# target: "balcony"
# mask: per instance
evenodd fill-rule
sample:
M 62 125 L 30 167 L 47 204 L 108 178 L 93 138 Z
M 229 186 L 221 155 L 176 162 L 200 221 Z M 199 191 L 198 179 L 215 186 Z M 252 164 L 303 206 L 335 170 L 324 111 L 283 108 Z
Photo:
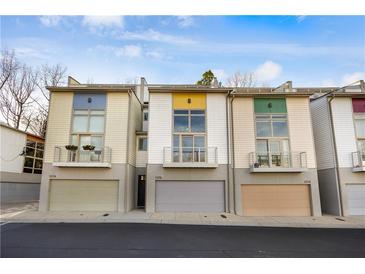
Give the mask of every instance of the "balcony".
M 54 159 L 53 166 L 60 167 L 84 167 L 111 168 L 111 148 L 107 147 L 104 147 L 100 149 L 88 150 L 79 149 L 75 150 L 69 150 L 64 147 L 66 146 L 56 146 L 54 152 Z
M 357 151 L 352 153 L 353 172 L 365 172 L 365 150 L 361 150 L 363 151 Z
M 307 170 L 307 161 L 306 152 L 281 152 L 277 153 L 271 152 L 262 152 L 264 153 L 250 152 L 249 155 L 250 172 L 253 173 L 299 173 L 303 172 Z
M 201 147 L 202 148 L 196 147 L 195 148 L 189 147 L 175 147 L 173 148 L 169 147 L 165 147 L 163 151 L 163 167 L 170 168 L 214 168 L 218 167 L 217 152 L 217 147 L 209 147 L 205 148 Z

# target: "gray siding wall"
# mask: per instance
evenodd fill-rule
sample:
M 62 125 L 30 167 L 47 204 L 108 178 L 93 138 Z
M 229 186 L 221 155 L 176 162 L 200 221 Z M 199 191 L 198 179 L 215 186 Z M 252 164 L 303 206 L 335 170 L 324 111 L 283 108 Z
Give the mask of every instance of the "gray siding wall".
M 322 212 L 326 214 L 340 215 L 340 210 L 339 193 L 338 186 L 336 182 L 336 172 L 335 168 L 328 169 L 318 170 L 318 175 L 320 195 L 321 200 Z
M 35 201 L 39 201 L 40 185 L 39 183 L 13 183 L 1 182 L 0 184 L 1 198 L 1 204 L 8 203 L 28 202 Z

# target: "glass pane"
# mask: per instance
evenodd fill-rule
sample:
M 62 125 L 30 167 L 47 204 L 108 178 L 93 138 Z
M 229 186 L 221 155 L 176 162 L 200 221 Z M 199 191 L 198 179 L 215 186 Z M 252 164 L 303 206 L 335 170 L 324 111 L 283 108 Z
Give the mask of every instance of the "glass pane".
M 281 143 L 281 148 L 282 152 L 287 153 L 289 153 L 290 149 L 289 151 L 289 141 L 287 140 L 282 140 Z
M 145 112 L 144 111 L 143 116 L 144 121 L 148 121 L 148 112 Z
M 257 140 L 256 143 L 256 148 L 258 153 L 262 153 L 266 154 L 268 150 L 267 144 L 267 140 Z
M 92 136 L 91 139 L 91 145 L 95 146 L 95 150 L 99 150 L 102 149 L 102 137 L 100 136 Z
M 284 137 L 288 136 L 288 132 L 287 123 L 286 121 L 274 121 L 273 124 L 273 136 L 278 137 Z
M 74 110 L 74 114 L 77 115 L 88 115 L 88 110 Z
M 45 150 L 44 149 L 44 144 L 42 143 L 37 143 L 37 149 Z
M 205 116 L 191 116 L 191 131 L 194 132 L 205 132 Z
M 40 170 L 36 169 L 34 169 L 34 173 L 37 174 L 42 174 L 42 170 L 38 169 Z
M 147 138 L 139 138 L 139 151 L 147 151 Z
M 179 137 L 181 136 L 177 135 L 174 135 L 173 140 L 173 146 L 175 147 L 179 147 L 180 145 L 180 140 L 179 142 L 180 138 Z
M 34 156 L 35 150 L 35 149 L 27 147 L 26 148 L 26 155 L 29 156 Z
M 192 148 L 193 146 L 193 137 L 191 136 L 182 136 L 182 147 L 188 147 Z
M 85 151 L 83 148 L 83 146 L 92 144 L 91 143 L 91 137 L 89 136 L 83 135 L 85 136 L 80 136 L 80 146 L 79 157 L 79 161 L 84 162 L 90 161 L 90 155 L 91 155 L 90 151 Z
M 25 173 L 32 173 L 33 170 L 28 168 L 24 168 L 23 171 Z
M 269 142 L 270 152 L 272 153 L 276 153 L 276 154 L 281 152 L 280 147 L 280 141 L 271 141 Z
M 257 121 L 256 124 L 256 131 L 257 137 L 266 137 L 271 136 L 271 126 L 270 122 L 262 122 Z
M 102 110 L 93 110 L 89 112 L 91 113 L 89 114 L 94 115 L 104 115 L 104 111 Z
M 191 110 L 191 114 L 194 114 L 192 115 L 197 114 L 205 114 L 205 111 L 203 110 Z
M 91 116 L 90 119 L 90 127 L 89 131 L 92 132 L 104 132 L 104 116 Z
M 24 167 L 28 167 L 32 168 L 33 167 L 34 159 L 34 158 L 25 157 L 24 163 Z
M 286 119 L 286 115 L 273 114 L 272 117 L 274 119 Z
M 256 120 L 270 120 L 270 116 L 268 115 L 256 115 Z
M 188 132 L 189 130 L 188 120 L 188 116 L 174 116 L 174 131 L 177 132 Z
M 192 162 L 193 158 L 193 152 L 192 154 L 193 148 L 189 147 L 187 148 L 183 147 L 182 150 L 182 157 L 183 162 Z
M 34 167 L 37 168 L 42 169 L 42 160 L 37 160 L 36 158 Z
M 188 110 L 174 110 L 174 114 L 181 114 L 188 115 Z
M 28 140 L 27 141 L 26 146 L 33 147 L 35 147 L 36 143 L 36 142 Z
M 38 158 L 43 158 L 43 150 L 36 150 L 36 155 L 34 155 Z
M 365 119 L 363 120 L 355 120 L 356 133 L 357 137 L 360 137 L 365 138 Z
M 87 116 L 74 116 L 73 123 L 73 132 L 87 132 L 87 128 L 88 118 Z
M 71 144 L 74 145 L 78 146 L 78 135 L 72 135 L 71 140 Z
M 194 147 L 198 147 L 202 148 L 205 147 L 205 136 L 194 136 Z

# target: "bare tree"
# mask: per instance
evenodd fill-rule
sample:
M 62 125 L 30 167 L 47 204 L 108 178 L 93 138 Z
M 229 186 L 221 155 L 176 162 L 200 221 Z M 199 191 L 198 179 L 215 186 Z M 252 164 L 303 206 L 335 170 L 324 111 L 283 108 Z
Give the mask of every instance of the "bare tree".
M 26 130 L 28 129 L 37 135 L 38 135 L 44 138 L 46 133 L 47 125 L 48 111 L 47 111 L 42 107 L 38 107 L 38 109 L 33 109 L 28 113 L 23 116 L 22 122 L 25 126 Z
M 12 70 L 3 86 L 1 90 L 0 97 L 0 107 L 1 113 L 6 120 L 7 124 L 19 130 L 19 128 L 28 110 L 30 110 L 32 104 L 34 100 L 31 95 L 33 94 L 36 88 L 37 78 L 37 73 L 33 71 L 33 69 L 22 64 L 19 68 Z
M 245 73 L 242 74 L 240 71 L 238 71 L 228 78 L 226 82 L 227 86 L 232 87 L 236 87 L 234 88 L 241 87 L 254 87 L 256 84 L 255 80 L 254 73 L 251 72 Z
M 48 86 L 60 86 L 64 84 L 65 84 L 66 78 L 66 74 L 67 68 L 62 66 L 63 65 L 59 64 L 52 66 L 45 64 L 46 65 L 42 65 L 39 71 L 39 77 L 37 83 L 38 87 L 45 99 L 49 102 L 50 98 L 48 90 L 45 88 Z
M 1 54 L 0 65 L 0 89 L 1 91 L 3 87 L 11 75 L 15 70 L 19 69 L 20 65 L 16 58 L 15 59 L 15 55 L 14 51 L 10 51 L 6 49 L 4 50 L 3 50 Z

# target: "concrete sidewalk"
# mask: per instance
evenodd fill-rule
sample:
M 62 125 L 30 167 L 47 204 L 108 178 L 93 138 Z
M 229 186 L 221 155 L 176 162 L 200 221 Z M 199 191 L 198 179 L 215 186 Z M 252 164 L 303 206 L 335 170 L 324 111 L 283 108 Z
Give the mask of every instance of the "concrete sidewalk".
M 244 217 L 226 213 L 221 214 L 203 213 L 147 213 L 142 210 L 135 210 L 127 213 L 105 212 L 43 212 L 26 210 L 19 212 L 2 213 L 0 217 L 2 222 L 21 223 L 66 223 L 70 222 L 77 223 L 152 223 L 171 224 L 204 225 L 246 226 L 284 227 L 335 228 L 365 228 L 365 216 L 339 217 L 333 216 L 311 217 Z

